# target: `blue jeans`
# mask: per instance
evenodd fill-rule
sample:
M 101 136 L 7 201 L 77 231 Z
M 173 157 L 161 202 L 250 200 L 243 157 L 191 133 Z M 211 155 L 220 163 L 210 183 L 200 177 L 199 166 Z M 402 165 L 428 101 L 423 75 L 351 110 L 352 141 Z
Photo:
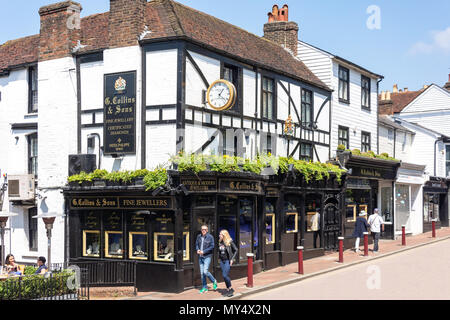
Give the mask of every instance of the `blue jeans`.
M 224 261 L 220 260 L 220 265 L 222 272 L 223 277 L 226 285 L 227 289 L 229 289 L 232 287 L 231 280 L 229 276 L 230 268 L 230 261 L 228 260 Z
M 208 277 L 212 283 L 216 282 L 216 280 L 213 276 L 208 270 L 211 262 L 212 256 L 206 257 L 199 256 L 199 264 L 202 281 L 202 288 L 207 288 L 207 282 L 206 278 Z

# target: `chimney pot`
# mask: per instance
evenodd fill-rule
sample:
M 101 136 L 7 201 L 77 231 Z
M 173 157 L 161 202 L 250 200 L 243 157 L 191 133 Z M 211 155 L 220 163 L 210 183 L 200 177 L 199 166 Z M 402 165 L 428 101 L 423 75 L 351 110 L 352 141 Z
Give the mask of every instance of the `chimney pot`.
M 381 100 L 384 101 L 386 100 L 386 92 L 384 91 L 382 91 L 381 96 Z
M 390 91 L 387 91 L 386 94 L 386 99 L 387 101 L 391 100 L 391 95 Z
M 408 92 L 408 88 L 404 88 L 404 92 Z
M 398 86 L 396 83 L 393 87 L 393 93 L 398 93 L 399 92 L 398 87 Z
M 268 14 L 268 22 L 264 26 L 264 38 L 276 43 L 286 49 L 290 52 L 296 57 L 298 53 L 298 24 L 294 22 L 289 22 L 289 14 L 288 5 L 285 4 L 280 10 L 277 4 L 272 7 L 272 12 Z

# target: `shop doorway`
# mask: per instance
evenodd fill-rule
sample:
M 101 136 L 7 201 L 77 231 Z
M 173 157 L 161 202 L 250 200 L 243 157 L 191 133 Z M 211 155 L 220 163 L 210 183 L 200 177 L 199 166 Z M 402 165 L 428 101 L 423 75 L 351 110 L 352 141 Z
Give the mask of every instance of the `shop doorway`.
M 340 236 L 341 226 L 340 216 L 340 212 L 338 208 L 335 204 L 331 203 L 325 206 L 323 211 L 324 217 L 323 240 L 324 238 L 324 249 L 332 251 L 338 249 L 338 237 Z
M 194 270 L 193 281 L 194 279 L 194 286 L 201 287 L 202 283 L 199 265 L 199 261 L 198 256 L 196 252 L 195 241 L 196 243 L 197 236 L 201 234 L 201 227 L 204 225 L 208 226 L 209 233 L 211 234 L 216 242 L 216 229 L 215 225 L 214 214 L 211 210 L 206 209 L 194 209 L 194 221 L 193 228 L 194 226 L 193 235 L 194 235 L 192 245 L 193 250 L 194 254 L 193 256 Z M 210 265 L 209 270 L 214 277 L 216 277 L 215 273 L 216 267 L 216 250 L 214 250 Z M 211 282 L 207 279 L 208 285 Z

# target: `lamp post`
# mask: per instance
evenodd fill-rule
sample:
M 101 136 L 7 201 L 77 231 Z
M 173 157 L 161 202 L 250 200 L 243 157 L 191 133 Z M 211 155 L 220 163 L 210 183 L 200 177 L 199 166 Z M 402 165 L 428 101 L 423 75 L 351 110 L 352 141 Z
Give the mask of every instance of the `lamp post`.
M 45 213 L 32 217 L 35 218 L 42 218 L 45 224 L 46 229 L 47 233 L 48 245 L 48 254 L 47 259 L 49 270 L 50 272 L 51 270 L 51 241 L 53 225 L 55 221 L 56 217 L 62 217 L 66 216 L 64 214 L 52 213 Z
M 9 217 L 13 217 L 18 215 L 17 214 L 5 212 L 0 212 L 0 223 L 1 243 L 1 261 L 2 271 L 4 266 L 5 260 L 5 253 L 4 236 L 6 225 L 9 218 Z

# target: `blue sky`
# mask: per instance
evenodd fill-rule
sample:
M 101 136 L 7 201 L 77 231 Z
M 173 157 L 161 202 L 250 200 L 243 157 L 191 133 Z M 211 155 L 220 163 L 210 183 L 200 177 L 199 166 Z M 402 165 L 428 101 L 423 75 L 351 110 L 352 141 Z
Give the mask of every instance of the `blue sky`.
M 349 60 L 385 77 L 380 86 L 380 90 L 392 90 L 392 84 L 397 83 L 401 89 L 407 87 L 411 90 L 419 89 L 425 84 L 435 83 L 442 86 L 447 81 L 450 70 L 450 0 L 435 0 L 429 1 L 409 0 L 285 0 L 277 3 L 273 0 L 229 0 L 225 1 L 199 0 L 179 0 L 178 2 L 215 16 L 260 36 L 263 34 L 263 24 L 267 22 L 267 14 L 275 3 L 281 6 L 286 3 L 289 7 L 289 19 L 298 23 L 300 28 L 299 35 L 300 39 Z M 51 0 L 2 1 L 1 12 L 7 12 L 0 21 L 0 43 L 25 36 L 39 33 L 39 7 L 56 2 Z M 109 11 L 109 0 L 79 0 L 83 7 L 82 16 Z M 371 15 L 366 12 L 371 4 L 380 7 L 381 29 L 370 30 L 366 23 Z

